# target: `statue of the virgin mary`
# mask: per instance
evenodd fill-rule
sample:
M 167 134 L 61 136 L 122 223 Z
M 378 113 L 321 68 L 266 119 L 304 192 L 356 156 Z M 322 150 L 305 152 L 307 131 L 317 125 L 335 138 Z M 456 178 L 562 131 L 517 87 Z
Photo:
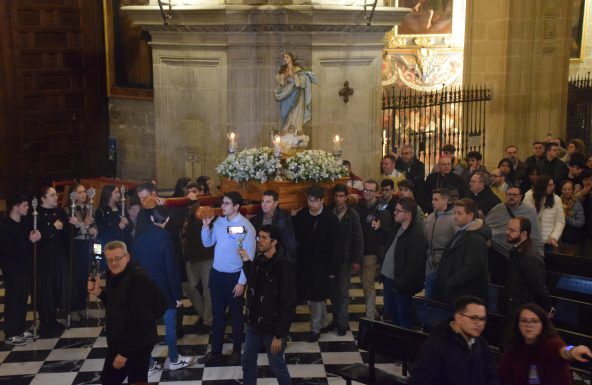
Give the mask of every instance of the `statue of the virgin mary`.
M 311 119 L 312 96 L 311 91 L 311 87 L 313 83 L 317 83 L 316 75 L 312 72 L 304 69 L 296 62 L 296 57 L 290 52 L 284 54 L 284 62 L 275 78 L 276 82 L 275 97 L 279 103 L 280 109 L 281 131 L 280 129 L 281 145 L 284 150 L 292 148 L 303 148 L 307 146 L 309 139 L 302 130 L 302 126 Z

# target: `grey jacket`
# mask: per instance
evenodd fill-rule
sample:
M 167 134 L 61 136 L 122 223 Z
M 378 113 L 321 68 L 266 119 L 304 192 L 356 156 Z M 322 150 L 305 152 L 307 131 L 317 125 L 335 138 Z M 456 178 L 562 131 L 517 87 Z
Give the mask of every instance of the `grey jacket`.
M 451 205 L 447 211 L 439 212 L 440 213 L 433 212 L 428 216 L 425 225 L 425 232 L 428 243 L 428 249 L 426 265 L 426 275 L 437 271 L 443 251 L 446 245 L 454 235 L 457 229 L 454 223 L 453 208 Z
M 544 253 L 543 248 L 544 244 L 542 240 L 536 211 L 523 203 L 514 209 L 509 209 L 503 202 L 491 209 L 486 218 L 485 222 L 490 228 L 492 232 L 492 245 L 493 249 L 507 257 L 509 256 L 512 245 L 507 242 L 506 233 L 506 228 L 508 223 L 512 217 L 508 211 L 508 208 L 514 216 L 523 216 L 529 219 L 532 227 L 530 237 L 533 243 L 541 253 Z

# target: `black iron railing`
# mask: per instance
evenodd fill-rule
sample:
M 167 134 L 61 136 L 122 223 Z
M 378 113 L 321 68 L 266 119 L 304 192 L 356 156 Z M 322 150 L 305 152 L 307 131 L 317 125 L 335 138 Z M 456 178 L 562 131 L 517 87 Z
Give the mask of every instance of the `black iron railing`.
M 409 90 L 396 92 L 394 87 L 383 94 L 383 148 L 384 152 L 396 151 L 401 145 L 406 144 L 412 145 L 418 158 L 425 163 L 427 170 L 431 170 L 436 161 L 442 147 L 447 144 L 452 144 L 456 149 L 456 156 L 463 156 L 469 151 L 476 150 L 482 153 L 485 145 L 486 117 L 486 102 L 491 99 L 490 90 L 483 87 L 455 88 L 444 88 L 440 91 L 424 92 Z
M 592 148 L 592 79 L 589 72 L 586 76 L 577 76 L 569 79 L 568 84 L 568 98 L 566 124 L 566 134 L 567 140 L 578 138 L 583 140 L 588 149 Z

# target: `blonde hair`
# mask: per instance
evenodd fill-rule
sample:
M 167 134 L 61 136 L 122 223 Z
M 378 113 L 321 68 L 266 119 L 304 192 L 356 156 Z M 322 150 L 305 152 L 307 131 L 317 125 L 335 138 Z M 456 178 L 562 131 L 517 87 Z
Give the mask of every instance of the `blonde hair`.
M 110 241 L 105 245 L 104 250 L 105 251 L 109 251 L 117 249 L 121 249 L 125 253 L 123 254 L 128 254 L 127 246 L 124 242 L 120 241 Z

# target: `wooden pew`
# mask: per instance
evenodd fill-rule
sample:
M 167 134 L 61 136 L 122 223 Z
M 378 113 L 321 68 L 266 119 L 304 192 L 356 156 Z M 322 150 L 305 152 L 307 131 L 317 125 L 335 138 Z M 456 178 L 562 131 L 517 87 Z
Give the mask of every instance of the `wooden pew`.
M 548 272 L 555 272 L 592 278 L 592 258 L 580 256 L 571 256 L 555 253 L 546 253 L 545 258 L 545 264 Z
M 399 385 L 408 383 L 408 378 L 391 374 L 375 367 L 375 359 L 377 354 L 403 362 L 403 375 L 407 375 L 408 369 L 408 364 L 415 361 L 421 346 L 427 337 L 425 333 L 418 331 L 399 327 L 388 323 L 361 318 L 359 322 L 358 343 L 358 349 L 369 351 L 369 364 L 356 363 L 327 372 L 339 376 L 345 379 L 347 385 L 351 385 L 352 381 L 372 385 Z

